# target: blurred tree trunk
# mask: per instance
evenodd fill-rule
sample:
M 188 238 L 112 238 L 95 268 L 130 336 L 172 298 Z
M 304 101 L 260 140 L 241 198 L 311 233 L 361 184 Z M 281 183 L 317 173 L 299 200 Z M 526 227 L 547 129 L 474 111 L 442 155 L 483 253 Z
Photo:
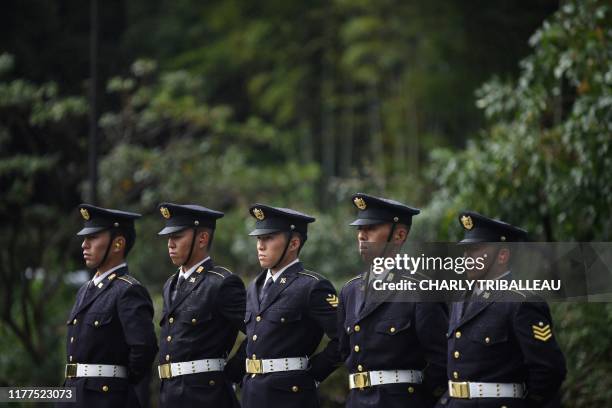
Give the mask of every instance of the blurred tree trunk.
M 372 169 L 374 170 L 375 181 L 380 189 L 384 189 L 386 183 L 384 162 L 385 163 L 383 134 L 382 129 L 382 121 L 380 107 L 380 99 L 377 84 L 372 84 L 369 89 L 369 106 L 368 111 L 369 125 L 369 129 L 371 144 L 371 154 L 368 159 L 371 161 Z
M 349 177 L 353 166 L 353 145 L 355 124 L 354 113 L 354 102 L 353 104 L 354 95 L 353 82 L 349 79 L 345 79 L 344 84 L 344 93 L 343 97 L 344 101 L 342 120 L 343 127 L 342 128 L 343 142 L 340 151 L 340 167 L 339 172 L 342 177 Z
M 335 175 L 336 146 L 335 125 L 335 115 L 334 102 L 335 98 L 334 91 L 334 79 L 329 60 L 329 54 L 323 57 L 321 96 L 320 102 L 321 110 L 321 124 L 323 183 L 324 189 L 325 203 L 329 203 L 329 182 Z

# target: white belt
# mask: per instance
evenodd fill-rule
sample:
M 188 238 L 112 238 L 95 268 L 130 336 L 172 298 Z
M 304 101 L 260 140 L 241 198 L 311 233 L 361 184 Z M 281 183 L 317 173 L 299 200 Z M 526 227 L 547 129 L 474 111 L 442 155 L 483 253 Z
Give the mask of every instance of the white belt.
M 523 384 L 511 383 L 491 383 L 469 382 L 458 382 L 448 381 L 449 391 L 449 396 L 453 398 L 462 398 L 466 399 L 477 398 L 523 398 L 525 393 L 525 388 Z
M 160 379 L 167 379 L 179 376 L 204 372 L 223 371 L 226 362 L 225 359 L 201 359 L 203 360 L 198 360 L 183 362 L 171 363 L 163 364 L 158 366 L 158 371 Z
M 127 378 L 127 368 L 123 366 L 100 364 L 82 364 L 66 364 L 65 373 L 65 378 L 88 377 L 108 377 Z
M 418 384 L 422 383 L 423 377 L 422 371 L 414 370 L 385 370 L 381 371 L 374 371 L 355 373 L 349 375 L 349 389 L 361 388 L 360 389 L 378 385 L 398 383 L 407 383 Z
M 250 374 L 262 374 L 276 372 L 299 370 L 306 370 L 308 366 L 308 358 L 304 357 L 296 357 L 292 358 L 264 359 L 261 360 L 255 359 L 246 359 L 245 363 L 246 365 L 246 372 Z

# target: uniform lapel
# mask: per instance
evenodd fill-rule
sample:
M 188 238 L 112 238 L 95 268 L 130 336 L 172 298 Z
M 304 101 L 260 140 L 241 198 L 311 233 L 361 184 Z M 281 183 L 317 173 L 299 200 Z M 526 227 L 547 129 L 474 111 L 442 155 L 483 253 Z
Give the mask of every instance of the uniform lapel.
M 247 290 L 247 303 L 250 305 L 249 310 L 260 312 L 260 305 L 258 299 L 258 288 L 264 283 L 262 283 L 267 273 L 267 270 L 264 270 L 252 281 Z
M 493 303 L 502 299 L 504 295 L 503 292 L 496 291 L 492 292 L 489 292 L 488 299 L 484 300 L 480 297 L 476 299 L 482 299 L 465 303 L 465 310 L 462 317 L 459 314 L 459 322 L 457 327 L 461 326 L 473 319 L 477 316 Z
M 115 278 L 122 276 L 128 273 L 128 269 L 127 266 L 117 270 L 110 275 L 101 282 L 96 288 L 92 288 L 93 293 L 89 296 L 85 298 L 85 293 L 87 293 L 86 287 L 83 291 L 81 297 L 81 303 L 75 310 L 71 317 L 71 319 L 91 304 L 105 291 L 111 286 Z M 98 286 L 102 283 L 102 287 Z
M 171 305 L 171 289 L 175 283 L 179 275 L 179 271 L 178 271 L 170 277 L 165 285 L 163 289 L 162 295 L 163 301 L 162 318 L 161 319 L 160 324 L 167 315 L 170 309 Z
M 463 300 L 459 300 L 461 301 L 456 301 L 452 302 L 450 315 L 449 322 L 449 332 L 453 332 L 459 325 L 461 320 L 461 316 L 463 312 L 463 308 L 464 304 Z
M 212 259 L 208 259 L 208 260 L 202 263 L 189 277 L 182 286 L 181 290 L 176 296 L 174 302 L 169 302 L 170 306 L 167 314 L 171 314 L 185 299 L 190 293 L 194 290 L 205 280 L 206 276 L 205 272 L 211 270 L 214 266 Z
M 359 320 L 363 320 L 380 306 L 385 303 L 386 300 L 394 294 L 391 291 L 387 290 L 382 293 L 376 294 L 377 298 L 376 300 L 372 299 L 374 289 L 369 287 L 368 282 L 364 280 L 363 284 L 365 288 L 362 295 L 364 300 L 362 302 L 366 302 L 361 309 L 361 311 L 359 314 Z M 396 273 L 396 271 L 390 271 L 385 276 L 383 280 L 387 281 L 387 277 L 392 276 L 391 273 Z M 369 290 L 373 291 L 367 294 L 365 293 Z
M 297 262 L 285 270 L 282 274 L 270 288 L 268 293 L 266 297 L 263 301 L 260 307 L 260 312 L 262 312 L 269 307 L 284 290 L 291 285 L 291 284 L 297 277 L 299 271 L 303 271 L 302 263 Z
M 457 327 L 461 326 L 465 324 L 469 321 L 473 319 L 493 303 L 502 300 L 505 296 L 504 292 L 500 291 L 494 291 L 492 292 L 485 292 L 481 293 L 481 295 L 477 297 L 475 301 L 467 302 L 463 307 L 467 308 L 463 312 L 463 316 L 459 315 L 460 320 Z M 510 274 L 500 278 L 501 279 L 510 279 Z
M 485 301 L 471 301 L 465 306 L 466 308 L 464 315 L 460 320 L 458 327 L 463 325 L 470 321 L 484 310 L 493 303 L 489 301 L 483 302 Z
M 175 286 L 175 283 L 178 277 L 179 273 L 178 270 L 176 273 L 172 275 L 168 282 L 165 286 L 163 290 L 163 294 L 162 294 L 164 302 L 164 307 L 165 305 L 167 310 L 170 306 L 171 302 L 171 289 L 174 284 Z
M 357 320 L 360 316 L 365 304 L 365 296 L 366 286 L 363 274 L 359 279 L 359 281 L 355 287 L 356 289 L 355 297 L 355 301 L 353 307 L 353 315 Z
M 80 287 L 76 297 L 76 300 L 69 317 L 69 321 L 71 321 L 76 314 L 76 311 L 79 310 L 84 300 L 85 296 L 87 292 L 87 288 L 90 282 L 89 280 L 88 282 L 84 284 Z

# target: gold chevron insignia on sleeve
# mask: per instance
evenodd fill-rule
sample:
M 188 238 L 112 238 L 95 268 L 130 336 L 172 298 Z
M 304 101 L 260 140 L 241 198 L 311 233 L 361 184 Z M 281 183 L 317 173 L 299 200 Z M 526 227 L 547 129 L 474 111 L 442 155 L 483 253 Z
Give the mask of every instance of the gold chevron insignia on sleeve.
M 327 302 L 334 308 L 338 306 L 338 298 L 337 296 L 333 294 L 329 294 L 326 299 Z
M 545 325 L 541 322 L 537 325 L 532 325 L 533 334 L 535 339 L 545 342 L 551 338 L 552 336 L 552 332 L 549 324 Z

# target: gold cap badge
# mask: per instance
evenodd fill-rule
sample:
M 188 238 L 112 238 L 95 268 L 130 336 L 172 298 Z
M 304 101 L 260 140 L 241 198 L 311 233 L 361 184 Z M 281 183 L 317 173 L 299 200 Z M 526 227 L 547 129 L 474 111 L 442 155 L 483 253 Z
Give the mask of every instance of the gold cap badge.
M 360 210 L 365 210 L 367 206 L 363 198 L 359 197 L 355 197 L 353 201 L 356 207 Z
M 461 218 L 462 225 L 463 225 L 465 229 L 470 230 L 472 229 L 474 225 L 471 216 L 469 216 L 463 215 Z
M 253 210 L 253 214 L 257 220 L 263 220 L 265 217 L 264 213 L 262 210 L 258 208 L 254 208 Z
M 83 219 L 87 221 L 88 220 L 90 219 L 90 215 L 87 209 L 83 208 L 81 208 L 80 211 L 80 213 Z
M 160 207 L 160 212 L 161 214 L 165 219 L 169 219 L 171 216 L 170 212 L 167 207 L 162 207 L 164 206 Z

